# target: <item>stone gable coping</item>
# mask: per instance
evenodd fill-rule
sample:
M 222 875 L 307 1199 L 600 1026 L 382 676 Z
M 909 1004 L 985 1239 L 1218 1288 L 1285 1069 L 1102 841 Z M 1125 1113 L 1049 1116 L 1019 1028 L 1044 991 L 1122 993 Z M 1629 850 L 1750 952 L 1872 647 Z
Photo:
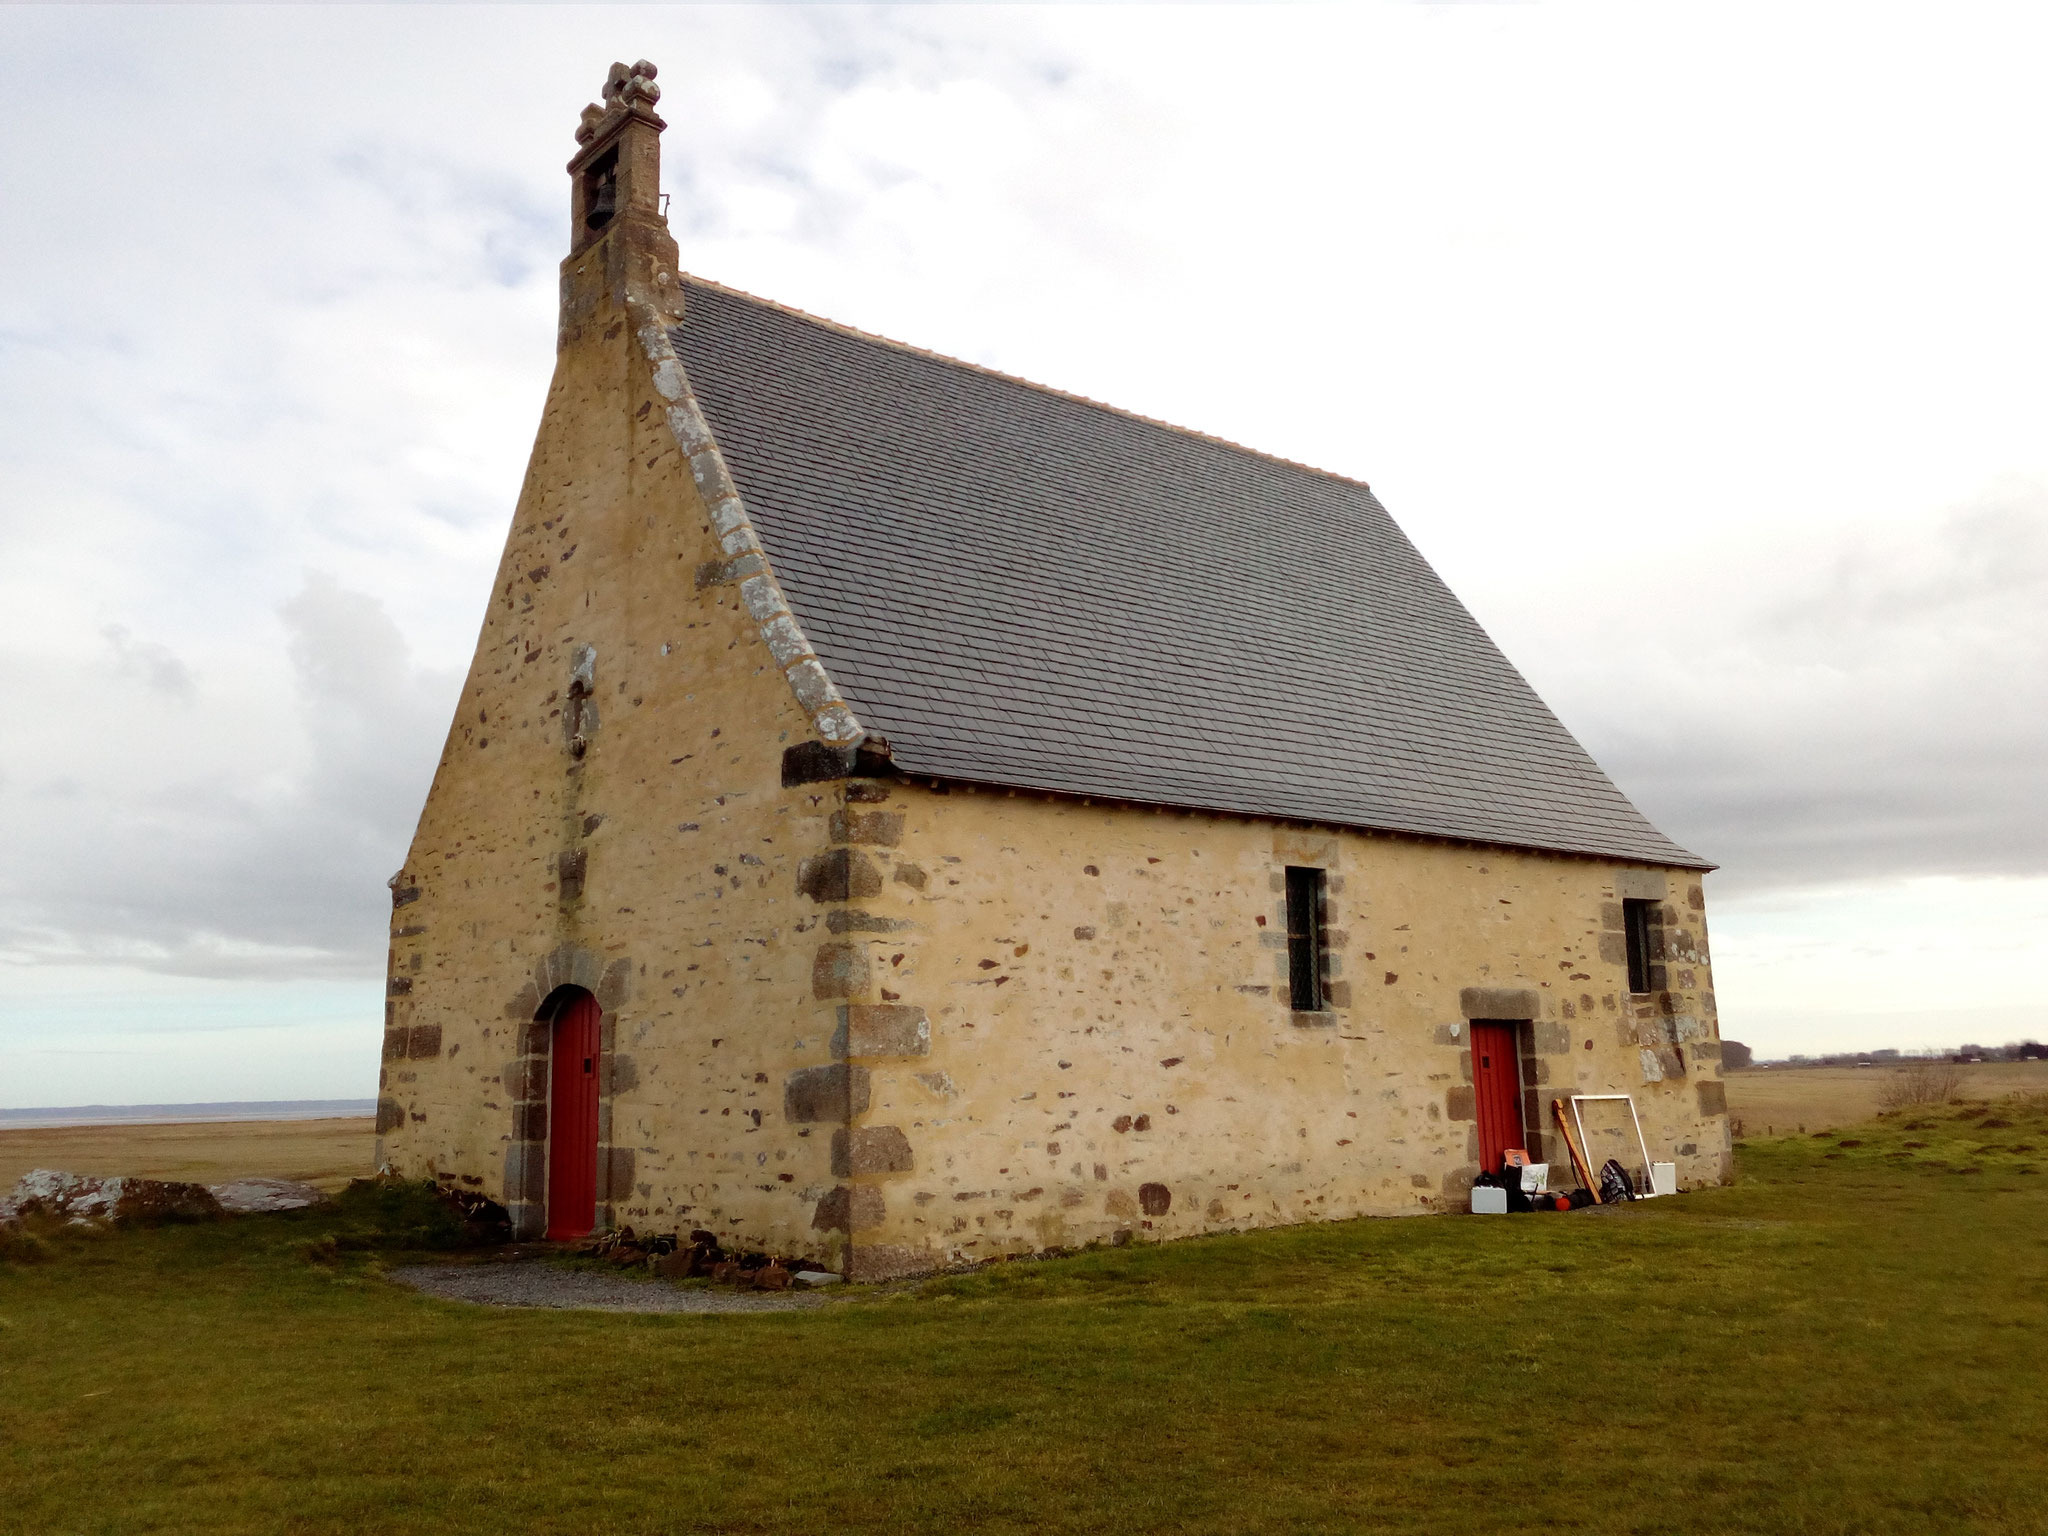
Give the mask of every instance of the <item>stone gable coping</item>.
M 629 309 L 672 435 L 687 458 L 726 559 L 724 571 L 699 570 L 700 583 L 709 585 L 720 578 L 736 580 L 744 603 L 798 703 L 823 741 L 844 746 L 859 743 L 866 734 L 814 651 L 786 599 L 668 335 L 665 323 L 645 301 L 629 298 Z

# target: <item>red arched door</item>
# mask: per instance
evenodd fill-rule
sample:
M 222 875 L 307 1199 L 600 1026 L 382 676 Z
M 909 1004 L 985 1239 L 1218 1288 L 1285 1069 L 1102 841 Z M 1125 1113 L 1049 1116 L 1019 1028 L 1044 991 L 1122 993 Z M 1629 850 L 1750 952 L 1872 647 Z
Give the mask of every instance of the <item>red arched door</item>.
M 595 1225 L 598 1130 L 598 1061 L 601 1045 L 601 1009 L 590 992 L 577 992 L 558 1009 L 552 1032 L 546 1238 L 561 1241 L 587 1235 Z
M 1470 1024 L 1476 1113 L 1482 1170 L 1499 1172 L 1504 1150 L 1524 1148 L 1517 1025 L 1504 1022 L 1476 1021 Z

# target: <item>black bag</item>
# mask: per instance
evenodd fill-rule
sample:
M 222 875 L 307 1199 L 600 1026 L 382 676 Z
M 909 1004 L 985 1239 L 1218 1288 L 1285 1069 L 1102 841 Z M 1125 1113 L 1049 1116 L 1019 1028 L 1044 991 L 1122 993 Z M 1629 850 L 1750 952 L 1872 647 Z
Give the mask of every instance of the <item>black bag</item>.
M 1604 1165 L 1600 1174 L 1600 1195 L 1602 1204 L 1614 1204 L 1633 1200 L 1638 1198 L 1630 1175 L 1616 1159 L 1609 1159 Z
M 1533 1213 L 1536 1207 L 1532 1198 L 1522 1187 L 1522 1168 L 1514 1166 L 1504 1166 L 1496 1173 L 1482 1172 L 1473 1180 L 1475 1187 L 1495 1187 L 1504 1190 L 1508 1213 Z

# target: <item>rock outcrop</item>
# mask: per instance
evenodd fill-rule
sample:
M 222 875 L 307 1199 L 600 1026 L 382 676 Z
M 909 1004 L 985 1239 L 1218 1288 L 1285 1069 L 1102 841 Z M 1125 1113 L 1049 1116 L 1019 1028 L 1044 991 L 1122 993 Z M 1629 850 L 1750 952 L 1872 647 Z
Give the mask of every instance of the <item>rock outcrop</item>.
M 304 1208 L 324 1202 L 329 1198 L 324 1192 L 308 1184 L 281 1179 L 257 1177 L 241 1179 L 207 1186 L 224 1211 L 232 1215 L 277 1212 Z
M 213 1220 L 226 1214 L 221 1202 L 205 1185 L 131 1177 L 96 1178 L 39 1168 L 24 1176 L 0 1207 L 0 1221 L 41 1212 L 77 1224 L 152 1225 Z

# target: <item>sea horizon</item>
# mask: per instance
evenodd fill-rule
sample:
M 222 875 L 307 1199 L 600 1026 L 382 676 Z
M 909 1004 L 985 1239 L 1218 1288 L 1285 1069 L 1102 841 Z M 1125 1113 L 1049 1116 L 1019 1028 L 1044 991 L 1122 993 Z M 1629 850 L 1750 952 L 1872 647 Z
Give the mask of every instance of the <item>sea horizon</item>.
M 267 1101 L 219 1101 L 188 1103 L 115 1105 L 94 1104 L 86 1105 L 0 1108 L 0 1129 L 51 1128 L 113 1124 L 165 1124 L 373 1117 L 377 1102 L 372 1098 Z

